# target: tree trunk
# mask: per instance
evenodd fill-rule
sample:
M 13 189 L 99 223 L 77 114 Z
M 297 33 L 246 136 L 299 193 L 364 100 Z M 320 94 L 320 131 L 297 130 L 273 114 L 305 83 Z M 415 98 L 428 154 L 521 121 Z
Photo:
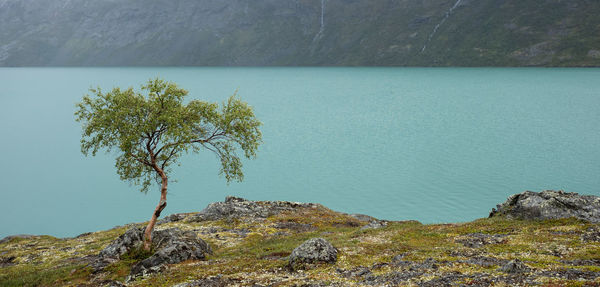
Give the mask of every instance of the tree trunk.
M 162 184 L 161 187 L 161 195 L 160 200 L 147 226 L 145 230 L 144 237 L 144 242 L 143 246 L 146 251 L 150 251 L 152 242 L 152 232 L 155 224 L 162 211 L 166 206 L 167 202 L 166 198 L 167 192 L 167 186 L 168 180 L 164 171 L 157 166 L 155 166 L 155 170 L 158 172 L 161 177 Z

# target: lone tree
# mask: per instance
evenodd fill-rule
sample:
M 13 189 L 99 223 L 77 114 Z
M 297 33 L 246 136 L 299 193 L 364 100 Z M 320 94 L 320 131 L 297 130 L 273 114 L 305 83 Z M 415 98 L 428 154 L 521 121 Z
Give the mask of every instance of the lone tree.
M 157 219 L 167 204 L 167 193 L 168 177 L 171 165 L 177 162 L 183 153 L 197 153 L 204 149 L 211 151 L 221 160 L 221 172 L 228 182 L 243 179 L 242 163 L 236 152 L 240 147 L 246 158 L 254 158 L 258 147 L 261 142 L 260 122 L 256 118 L 251 107 L 234 95 L 221 105 L 192 99 L 186 104 L 182 103 L 188 92 L 175 84 L 154 78 L 142 86 L 142 91 L 147 91 L 147 96 L 135 91 L 131 88 L 124 90 L 117 88 L 104 94 L 100 89 L 90 89 L 92 95 L 85 95 L 81 103 L 77 103 L 76 120 L 83 123 L 83 132 L 81 142 L 81 150 L 86 156 L 90 154 L 94 156 L 100 150 L 118 150 L 116 161 L 116 169 L 121 179 L 141 186 L 141 191 L 146 193 L 154 180 L 160 184 L 160 200 L 145 230 L 144 237 L 144 249 L 151 250 L 151 234 Z

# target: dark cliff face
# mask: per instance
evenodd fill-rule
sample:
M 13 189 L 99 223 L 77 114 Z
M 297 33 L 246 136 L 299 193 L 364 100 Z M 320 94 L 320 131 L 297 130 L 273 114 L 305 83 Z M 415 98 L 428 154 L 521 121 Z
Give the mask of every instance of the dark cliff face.
M 0 66 L 32 66 L 205 65 L 334 65 L 509 66 L 599 66 L 600 59 L 600 2 L 585 0 L 426 0 L 226 0 L 0 0 Z

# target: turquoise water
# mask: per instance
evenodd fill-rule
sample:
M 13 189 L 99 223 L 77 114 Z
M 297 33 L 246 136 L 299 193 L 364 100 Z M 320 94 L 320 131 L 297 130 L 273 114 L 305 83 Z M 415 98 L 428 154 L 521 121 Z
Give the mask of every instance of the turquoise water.
M 171 177 L 179 181 L 170 185 L 167 207 L 163 214 L 198 211 L 211 202 L 223 200 L 226 195 L 235 195 L 257 200 L 283 200 L 321 203 L 335 210 L 353 213 L 363 213 L 390 220 L 415 219 L 426 223 L 467 221 L 487 216 L 489 210 L 512 194 L 527 190 L 558 189 L 600 196 L 600 69 L 522 69 L 332 68 L 2 68 L 0 72 L 0 173 L 2 204 L 0 220 L 0 237 L 17 233 L 46 234 L 63 237 L 149 219 L 159 199 L 158 187 L 147 194 L 140 193 L 136 187 L 120 181 L 114 170 L 114 153 L 85 158 L 79 151 L 80 125 L 73 120 L 74 105 L 90 87 L 137 87 L 151 76 L 166 78 L 189 90 L 190 97 L 221 102 L 238 89 L 242 98 L 254 106 L 256 114 L 263 122 L 264 143 L 256 160 L 245 162 L 246 181 L 228 185 L 218 174 L 218 160 L 210 153 L 186 157 Z

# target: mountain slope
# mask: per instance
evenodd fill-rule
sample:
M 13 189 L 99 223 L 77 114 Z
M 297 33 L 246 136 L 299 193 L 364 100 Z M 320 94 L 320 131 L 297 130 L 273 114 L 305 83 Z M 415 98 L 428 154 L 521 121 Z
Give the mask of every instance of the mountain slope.
M 234 66 L 257 65 L 318 65 L 351 66 L 356 65 L 409 66 L 599 66 L 600 59 L 600 2 L 587 0 L 401 0 L 261 0 L 257 1 L 231 0 L 226 1 L 214 0 L 0 0 L 0 66 L 34 66 L 205 65 Z

